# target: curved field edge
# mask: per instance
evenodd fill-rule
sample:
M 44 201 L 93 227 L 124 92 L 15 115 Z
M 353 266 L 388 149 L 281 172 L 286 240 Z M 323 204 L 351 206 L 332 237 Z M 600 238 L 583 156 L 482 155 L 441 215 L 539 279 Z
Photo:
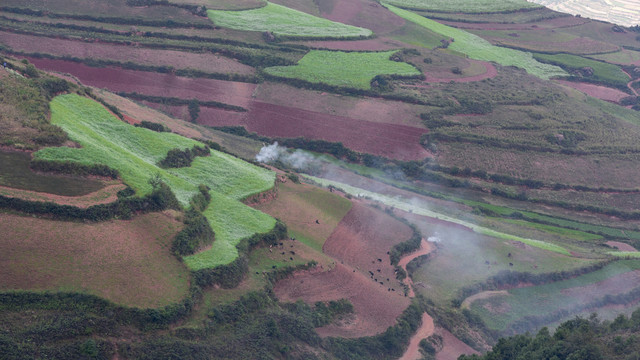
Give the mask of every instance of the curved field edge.
M 266 6 L 255 9 L 238 11 L 207 10 L 208 16 L 215 25 L 236 30 L 270 32 L 275 34 L 296 37 L 331 37 L 340 38 L 367 37 L 373 34 L 371 30 L 344 24 L 321 18 L 277 4 L 267 2 Z
M 365 190 L 342 183 L 306 175 L 304 176 L 324 186 L 331 185 L 355 196 L 363 196 L 393 207 L 406 211 L 410 211 L 416 214 L 450 222 L 464 226 L 479 234 L 501 239 L 521 242 L 530 246 L 554 252 L 565 255 L 571 256 L 570 252 L 561 246 L 540 240 L 530 239 L 504 233 L 454 218 L 429 210 L 418 205 L 413 204 L 410 199 L 405 199 L 398 197 L 394 198 Z
M 363 89 L 370 89 L 372 79 L 378 75 L 388 75 L 405 77 L 420 76 L 420 71 L 413 66 L 407 63 L 393 61 L 389 58 L 398 51 L 396 50 L 381 52 L 347 52 L 333 51 L 313 50 L 308 53 L 293 66 L 280 66 L 265 68 L 264 72 L 272 76 L 299 79 L 315 83 L 322 83 L 335 86 L 352 87 Z
M 459 13 L 459 12 L 471 14 L 476 13 L 485 13 L 512 12 L 525 9 L 539 9 L 543 6 L 523 0 L 504 0 L 500 1 L 490 0 L 432 0 L 428 1 L 420 0 L 389 0 L 389 3 L 399 7 L 407 9 L 424 10 L 438 12 L 450 12 Z
M 43 149 L 34 154 L 34 158 L 41 160 L 79 163 L 84 165 L 103 164 L 118 171 L 123 181 L 134 189 L 137 195 L 144 195 L 153 191 L 149 179 L 157 176 L 169 186 L 183 206 L 187 206 L 190 200 L 198 191 L 198 185 L 203 184 L 209 186 L 212 201 L 204 213 L 217 236 L 211 248 L 184 258 L 186 264 L 192 271 L 231 263 L 238 255 L 235 247 L 242 239 L 257 233 L 269 232 L 275 224 L 275 219 L 249 207 L 240 202 L 243 198 L 272 189 L 275 181 L 275 173 L 250 164 L 232 156 L 212 150 L 210 156 L 196 158 L 189 167 L 164 169 L 156 165 L 172 148 L 186 149 L 202 143 L 171 133 L 159 133 L 146 129 L 132 126 L 121 121 L 106 110 L 103 106 L 92 100 L 75 94 L 57 96 L 51 102 L 51 122 L 67 132 L 70 139 L 80 144 L 82 148 L 59 147 Z
M 448 48 L 452 50 L 466 55 L 470 58 L 477 60 L 488 61 L 492 61 L 504 66 L 515 66 L 524 69 L 530 74 L 546 80 L 555 76 L 567 76 L 568 74 L 561 68 L 554 65 L 544 64 L 534 59 L 532 53 L 512 49 L 495 46 L 478 36 L 465 31 L 444 25 L 409 11 L 401 9 L 387 3 L 381 4 L 397 15 L 407 20 L 415 23 L 441 35 L 446 36 L 453 39 Z

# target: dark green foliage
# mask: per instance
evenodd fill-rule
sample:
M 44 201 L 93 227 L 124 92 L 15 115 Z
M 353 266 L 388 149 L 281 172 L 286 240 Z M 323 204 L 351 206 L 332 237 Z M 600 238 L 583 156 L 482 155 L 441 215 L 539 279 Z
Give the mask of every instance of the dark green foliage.
M 314 320 L 313 318 L 314 326 L 317 327 L 327 325 L 334 321 L 335 318 L 342 316 L 346 314 L 353 313 L 353 306 L 348 299 L 342 299 L 334 301 L 329 301 L 328 303 L 322 302 L 316 302 L 314 305 Z
M 37 160 L 32 160 L 30 166 L 35 171 L 39 171 L 74 175 L 79 176 L 83 176 L 92 175 L 108 177 L 113 179 L 117 179 L 119 175 L 117 170 L 112 169 L 105 165 L 96 164 L 92 165 L 84 165 L 73 162 L 61 162 Z
M 143 127 L 156 132 L 171 132 L 171 131 L 168 127 L 163 124 L 147 121 L 143 120 L 140 124 L 135 124 L 136 127 Z
M 38 83 L 41 88 L 45 91 L 47 95 L 50 99 L 59 94 L 69 91 L 70 87 L 69 83 L 65 80 L 58 78 L 53 78 L 48 77 L 39 79 Z
M 146 101 L 174 106 L 180 106 L 187 105 L 196 109 L 195 105 L 198 105 L 197 109 L 199 114 L 199 106 L 213 107 L 233 111 L 242 112 L 246 112 L 247 110 L 241 107 L 222 103 L 214 101 L 201 101 L 193 99 L 189 100 L 172 97 L 165 97 L 146 95 L 133 92 L 133 93 L 118 92 L 118 95 L 136 100 Z
M 212 243 L 215 235 L 207 219 L 198 211 L 191 209 L 186 212 L 184 222 L 185 226 L 176 236 L 172 244 L 172 252 L 178 256 L 183 256 L 193 254 L 200 248 L 205 245 Z
M 25 75 L 31 78 L 38 78 L 39 76 L 39 74 L 36 68 L 33 64 L 27 63 L 23 72 L 24 72 Z
M 413 232 L 411 238 L 401 243 L 397 244 L 391 249 L 390 254 L 390 258 L 391 264 L 396 265 L 400 260 L 403 255 L 410 253 L 420 248 L 421 245 L 422 235 L 416 226 L 403 218 L 393 216 L 393 217 L 411 227 Z M 389 213 L 387 214 L 393 215 L 393 213 Z
M 194 159 L 199 156 L 210 156 L 210 150 L 205 144 L 205 147 L 199 147 L 197 145 L 190 149 L 172 149 L 168 152 L 166 157 L 158 163 L 158 166 L 165 168 L 174 168 L 189 167 Z
M 200 111 L 200 107 L 198 101 L 195 99 L 193 99 L 189 101 L 188 105 L 188 109 L 190 117 L 191 122 L 196 122 L 198 118 Z
M 288 173 L 287 176 L 291 181 L 297 184 L 301 183 L 300 182 L 300 179 L 298 175 L 294 173 Z

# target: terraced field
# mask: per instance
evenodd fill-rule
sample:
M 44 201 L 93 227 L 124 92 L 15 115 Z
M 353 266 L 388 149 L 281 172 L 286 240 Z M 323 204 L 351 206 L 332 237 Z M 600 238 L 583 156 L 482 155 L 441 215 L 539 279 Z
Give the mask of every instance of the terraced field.
M 51 103 L 53 123 L 63 128 L 73 140 L 82 145 L 81 149 L 64 147 L 43 149 L 35 154 L 35 159 L 76 162 L 82 164 L 104 164 L 119 171 L 121 178 L 141 196 L 152 191 L 152 187 L 148 180 L 157 175 L 171 187 L 181 204 L 187 205 L 192 196 L 196 194 L 198 184 L 205 184 L 211 188 L 212 204 L 205 212 L 217 237 L 212 248 L 185 258 L 185 262 L 194 270 L 227 264 L 237 257 L 235 246 L 241 239 L 253 234 L 269 231 L 275 223 L 274 219 L 239 202 L 242 198 L 270 189 L 274 183 L 274 174 L 223 153 L 212 151 L 211 156 L 196 158 L 188 168 L 163 169 L 155 165 L 165 157 L 168 151 L 175 148 L 190 148 L 200 143 L 181 136 L 169 133 L 157 133 L 146 129 L 134 127 L 118 120 L 99 104 L 92 100 L 75 95 L 64 95 L 55 98 Z
M 392 0 L 387 2 L 401 8 L 442 12 L 482 13 L 505 12 L 527 9 L 535 9 L 541 6 L 524 0 L 505 0 L 501 1 L 481 0 L 437 0 L 433 1 L 415 0 Z
M 625 26 L 632 26 L 640 24 L 640 15 L 638 12 L 638 6 L 637 2 L 630 0 L 603 1 L 591 0 L 532 0 L 532 2 L 548 7 L 551 9 L 561 12 L 569 13 L 574 15 L 578 14 L 584 17 L 606 21 Z
M 240 11 L 231 11 L 209 10 L 208 14 L 214 25 L 237 30 L 271 32 L 277 35 L 283 35 L 297 37 L 333 37 L 337 38 L 364 37 L 372 35 L 370 30 L 334 22 L 279 5 L 267 2 L 266 6 L 256 9 Z
M 478 36 L 459 29 L 447 26 L 421 16 L 415 13 L 387 4 L 386 7 L 397 15 L 422 26 L 432 31 L 453 39 L 448 48 L 468 56 L 473 59 L 488 61 L 493 61 L 506 66 L 516 66 L 525 70 L 529 73 L 544 79 L 548 79 L 555 76 L 565 76 L 567 73 L 559 67 L 541 63 L 535 60 L 531 54 L 526 52 L 493 46 L 487 41 Z

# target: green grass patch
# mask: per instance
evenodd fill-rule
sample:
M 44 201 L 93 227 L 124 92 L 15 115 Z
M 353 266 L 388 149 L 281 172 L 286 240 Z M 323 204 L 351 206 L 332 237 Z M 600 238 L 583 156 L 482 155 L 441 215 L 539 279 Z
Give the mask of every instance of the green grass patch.
M 537 4 L 523 0 L 503 0 L 499 1 L 485 0 L 431 0 L 427 1 L 421 0 L 391 0 L 387 2 L 398 7 L 420 10 L 425 10 L 439 12 L 485 13 L 517 11 L 523 9 L 529 9 L 540 8 L 541 6 Z
M 408 44 L 432 49 L 442 44 L 441 41 L 447 38 L 424 27 L 411 22 L 406 22 L 402 27 L 389 35 L 392 38 Z
M 630 64 L 635 62 L 640 61 L 640 51 L 637 51 L 624 49 L 620 51 L 611 53 L 590 55 L 588 57 L 598 60 L 603 61 L 610 63 L 625 64 Z
M 301 79 L 309 82 L 364 89 L 369 89 L 371 80 L 377 75 L 420 76 L 419 70 L 407 63 L 392 61 L 388 59 L 397 51 L 375 52 L 348 52 L 313 50 L 307 54 L 294 66 L 279 66 L 263 69 L 268 74 L 280 77 Z
M 236 30 L 255 31 L 269 31 L 278 35 L 305 37 L 333 37 L 337 38 L 352 37 L 366 37 L 373 34 L 370 30 L 335 22 L 272 3 L 268 3 L 262 8 L 240 11 L 207 10 L 208 15 L 215 25 Z
M 566 54 L 558 54 L 554 55 L 546 54 L 537 54 L 537 53 L 532 56 L 539 61 L 559 66 L 569 71 L 587 68 L 593 69 L 593 76 L 585 76 L 585 79 L 601 82 L 612 85 L 622 87 L 626 87 L 626 85 L 630 80 L 628 76 L 619 66 L 574 55 Z
M 117 119 L 95 101 L 72 94 L 56 97 L 51 103 L 52 123 L 63 128 L 72 140 L 80 144 L 82 148 L 57 147 L 44 149 L 34 154 L 36 159 L 56 161 L 68 161 L 87 165 L 103 164 L 119 171 L 122 180 L 134 189 L 138 195 L 150 194 L 152 187 L 147 181 L 156 175 L 169 185 L 182 205 L 187 205 L 192 196 L 196 194 L 198 185 L 205 184 L 211 188 L 212 201 L 205 214 L 217 236 L 212 249 L 184 258 L 191 269 L 196 270 L 229 263 L 237 257 L 235 246 L 241 239 L 256 233 L 269 231 L 275 223 L 274 219 L 239 202 L 243 198 L 269 189 L 274 185 L 275 173 L 252 165 L 234 157 L 220 152 L 212 151 L 210 156 L 196 158 L 190 167 L 183 168 L 163 169 L 155 165 L 173 148 L 190 148 L 199 142 L 171 133 L 159 133 L 129 125 Z
M 409 11 L 398 8 L 388 4 L 384 5 L 397 15 L 407 20 L 415 23 L 444 36 L 454 39 L 448 48 L 466 55 L 473 59 L 487 61 L 492 61 L 505 66 L 515 66 L 524 69 L 529 73 L 543 79 L 548 79 L 554 76 L 566 76 L 567 74 L 564 70 L 557 66 L 538 62 L 530 53 L 492 45 L 487 41 L 478 36 L 462 30 L 447 26 L 421 16 Z
M 507 219 L 501 219 L 501 221 L 535 229 L 546 232 L 572 238 L 581 241 L 592 241 L 599 240 L 603 238 L 601 235 L 598 235 L 570 229 L 562 228 L 555 226 L 529 222 L 530 221 Z
M 518 288 L 509 290 L 509 295 L 492 297 L 488 299 L 478 300 L 471 304 L 471 308 L 474 313 L 478 314 L 489 328 L 498 331 L 504 330 L 511 324 L 528 316 L 538 316 L 542 314 L 549 314 L 561 310 L 569 311 L 575 306 L 596 300 L 598 296 L 604 296 L 608 293 L 599 293 L 597 287 L 593 289 L 575 289 L 595 284 L 628 272 L 640 269 L 640 262 L 636 260 L 621 260 L 606 266 L 599 270 L 570 279 L 537 286 Z M 633 284 L 629 284 L 629 289 L 617 288 L 622 293 L 633 288 Z
M 640 252 L 622 251 L 610 251 L 612 252 L 607 252 L 607 254 L 612 255 L 617 257 L 628 258 L 626 257 L 635 258 L 640 258 Z

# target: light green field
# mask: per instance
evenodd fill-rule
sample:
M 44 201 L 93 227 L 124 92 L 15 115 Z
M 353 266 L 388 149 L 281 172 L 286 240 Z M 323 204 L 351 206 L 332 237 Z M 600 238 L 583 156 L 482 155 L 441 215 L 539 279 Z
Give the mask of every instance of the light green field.
M 447 26 L 421 16 L 409 11 L 398 8 L 388 4 L 384 5 L 397 15 L 407 20 L 415 23 L 435 32 L 455 40 L 447 47 L 454 51 L 464 54 L 473 59 L 487 61 L 491 61 L 506 66 L 515 66 L 524 69 L 529 73 L 543 79 L 548 79 L 555 76 L 564 76 L 569 75 L 563 70 L 557 66 L 541 63 L 534 59 L 531 53 L 491 45 L 489 42 L 478 36 L 462 30 Z
M 587 78 L 614 85 L 625 86 L 630 79 L 628 75 L 618 66 L 594 60 L 584 58 L 576 55 L 562 54 L 553 55 L 547 54 L 535 54 L 534 57 L 540 61 L 561 66 L 570 69 L 579 69 L 589 67 L 593 69 L 593 76 Z
M 446 12 L 480 13 L 501 12 L 516 11 L 522 9 L 540 8 L 542 6 L 523 0 L 503 0 L 499 1 L 489 0 L 391 0 L 387 3 L 400 7 L 419 10 L 437 11 Z
M 208 10 L 208 15 L 215 25 L 236 30 L 255 31 L 268 31 L 279 35 L 313 37 L 334 37 L 338 38 L 349 37 L 366 37 L 372 35 L 372 31 L 366 29 L 338 23 L 279 5 L 267 2 L 267 5 L 261 8 L 241 11 Z
M 606 266 L 599 270 L 570 279 L 537 286 L 524 287 L 509 290 L 507 295 L 497 296 L 486 299 L 478 300 L 472 303 L 471 309 L 474 313 L 478 314 L 489 328 L 495 330 L 503 330 L 515 321 L 523 319 L 528 316 L 537 316 L 554 312 L 560 310 L 570 310 L 573 306 L 590 302 L 611 293 L 612 288 L 606 287 L 610 291 L 604 292 L 594 285 L 628 272 L 640 269 L 640 260 L 621 260 Z M 616 287 L 617 293 L 625 293 L 637 287 L 637 283 L 626 283 L 622 286 Z M 591 284 L 593 288 L 585 288 Z M 492 311 L 489 309 L 501 309 Z M 621 278 L 616 281 L 623 281 Z
M 637 51 L 625 49 L 617 52 L 603 54 L 589 55 L 588 57 L 595 59 L 612 63 L 625 65 L 633 63 L 640 61 L 640 51 Z
M 343 190 L 352 195 L 367 197 L 384 204 L 390 206 L 406 211 L 412 212 L 416 214 L 430 217 L 458 224 L 469 228 L 479 234 L 506 240 L 517 241 L 538 248 L 566 255 L 570 255 L 569 251 L 562 247 L 548 242 L 532 239 L 525 238 L 504 233 L 474 224 L 432 211 L 411 201 L 411 199 L 406 199 L 399 197 L 391 197 L 369 191 L 338 182 L 311 176 L 305 176 L 310 179 L 324 186 L 332 185 Z
M 307 54 L 294 66 L 279 66 L 263 69 L 268 74 L 281 77 L 300 79 L 315 83 L 322 83 L 330 85 L 369 89 L 371 80 L 378 75 L 390 75 L 411 76 L 420 75 L 419 70 L 407 63 L 392 61 L 388 58 L 397 51 L 375 52 L 348 52 L 313 50 Z
M 242 204 L 239 200 L 251 195 L 265 191 L 274 186 L 275 174 L 223 153 L 212 151 L 210 156 L 196 158 L 189 168 L 163 169 L 155 165 L 173 148 L 189 148 L 200 143 L 172 133 L 159 133 L 129 125 L 115 118 L 101 105 L 90 99 L 71 94 L 56 97 L 51 103 L 52 123 L 59 126 L 69 134 L 69 138 L 80 144 L 83 148 L 46 148 L 34 154 L 35 159 L 76 162 L 84 165 L 103 164 L 119 171 L 122 179 L 140 195 L 148 194 L 153 190 L 147 180 L 157 174 L 169 185 L 182 205 L 187 205 L 192 196 L 198 192 L 197 185 L 204 184 L 211 188 L 212 201 L 205 213 L 216 235 L 212 248 L 183 259 L 192 270 L 213 267 L 233 261 L 237 256 L 235 245 L 243 238 L 256 233 L 266 232 L 273 228 L 275 220 L 269 216 Z

